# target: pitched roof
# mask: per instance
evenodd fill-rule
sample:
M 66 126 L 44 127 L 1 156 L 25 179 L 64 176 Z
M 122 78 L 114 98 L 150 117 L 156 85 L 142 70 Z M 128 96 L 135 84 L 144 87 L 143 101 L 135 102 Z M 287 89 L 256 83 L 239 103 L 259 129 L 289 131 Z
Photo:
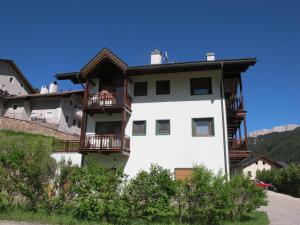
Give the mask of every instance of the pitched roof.
M 56 78 L 59 80 L 65 80 L 70 79 L 74 83 L 82 83 L 86 80 L 84 75 L 101 62 L 105 58 L 109 59 L 123 70 L 125 74 L 131 76 L 135 75 L 152 74 L 166 73 L 179 72 L 196 71 L 207 70 L 216 70 L 223 69 L 224 73 L 238 73 L 245 72 L 248 68 L 256 63 L 256 58 L 227 59 L 223 59 L 211 61 L 195 61 L 179 62 L 159 64 L 154 64 L 135 66 L 127 66 L 127 64 L 108 49 L 104 48 L 103 50 L 98 53 L 95 57 L 78 72 L 56 74 Z
M 262 159 L 267 162 L 276 166 L 279 168 L 284 167 L 283 164 L 283 162 L 280 162 L 274 161 L 264 155 L 261 155 L 257 156 L 251 156 L 241 161 L 232 167 L 234 168 L 241 167 L 245 167 L 257 161 L 258 160 Z
M 13 60 L 7 59 L 0 59 L 0 62 L 4 62 L 9 64 L 14 70 L 18 76 L 19 78 L 24 84 L 27 88 L 29 90 L 30 94 L 32 94 L 36 93 L 36 91 L 32 86 L 29 81 L 28 81 L 24 75 L 14 62 Z
M 25 95 L 11 96 L 5 97 L 3 98 L 7 100 L 20 99 L 34 98 L 43 97 L 57 97 L 62 96 L 64 97 L 74 95 L 72 94 L 79 95 L 83 95 L 84 91 L 82 90 L 74 90 L 72 91 L 68 91 L 52 93 L 42 94 L 38 93 L 34 94 Z

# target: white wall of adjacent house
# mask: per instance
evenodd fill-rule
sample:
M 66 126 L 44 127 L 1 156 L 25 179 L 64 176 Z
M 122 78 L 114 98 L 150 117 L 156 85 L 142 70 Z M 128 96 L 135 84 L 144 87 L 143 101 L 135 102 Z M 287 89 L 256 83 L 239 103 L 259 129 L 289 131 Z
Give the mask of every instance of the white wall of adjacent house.
M 22 95 L 30 93 L 28 92 L 30 91 L 26 89 L 25 85 L 19 78 L 16 72 L 9 64 L 4 62 L 0 62 L 0 89 L 5 90 L 3 91 L 7 90 L 11 95 Z
M 274 167 L 271 164 L 266 161 L 262 160 L 257 160 L 259 161 L 254 162 L 251 164 L 247 166 L 242 169 L 243 173 L 245 176 L 249 176 L 251 179 L 255 179 L 257 171 L 268 170 L 272 169 Z
M 133 82 L 148 82 L 148 91 L 147 96 L 132 97 L 132 113 L 126 127 L 126 135 L 131 137 L 130 142 L 130 148 L 131 152 L 129 158 L 125 156 L 120 159 L 120 163 L 125 163 L 125 173 L 133 177 L 140 169 L 148 169 L 153 162 L 173 171 L 176 168 L 191 168 L 195 165 L 203 164 L 209 168 L 215 171 L 228 169 L 228 154 L 225 150 L 227 146 L 227 129 L 223 127 L 226 122 L 226 113 L 221 97 L 221 71 L 212 71 L 158 74 L 131 76 Z M 213 118 L 214 124 L 214 135 L 206 137 L 193 137 L 192 132 L 192 118 Z M 190 95 L 190 78 L 212 77 L 212 94 L 206 95 Z M 93 135 L 95 132 L 95 125 L 97 121 L 108 121 L 121 120 L 121 115 L 115 114 L 110 115 L 106 114 L 95 114 L 87 118 L 87 135 Z M 170 135 L 156 135 L 156 120 L 165 120 L 170 120 Z M 156 95 L 156 81 L 160 80 L 170 80 L 170 95 Z M 146 120 L 146 135 L 142 136 L 132 136 L 133 121 L 138 121 L 141 120 Z M 112 164 L 112 160 L 119 161 L 114 155 L 108 156 L 97 154 L 97 160 L 101 163 Z M 98 86 L 89 90 L 93 93 L 97 92 Z M 133 93 L 133 85 L 129 85 L 129 93 Z

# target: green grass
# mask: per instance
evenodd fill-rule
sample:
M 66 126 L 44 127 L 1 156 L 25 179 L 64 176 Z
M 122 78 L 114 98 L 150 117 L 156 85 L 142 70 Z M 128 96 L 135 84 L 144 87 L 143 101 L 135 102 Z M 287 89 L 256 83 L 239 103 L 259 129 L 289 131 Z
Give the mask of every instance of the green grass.
M 0 148 L 8 148 L 17 145 L 37 145 L 51 149 L 52 143 L 55 138 L 53 137 L 43 135 L 39 134 L 34 134 L 23 132 L 19 132 L 8 130 L 0 130 Z
M 30 212 L 18 209 L 11 209 L 13 210 L 8 210 L 4 212 L 0 212 L 0 220 L 10 220 L 19 221 L 32 222 L 44 224 L 59 225 L 111 225 L 105 222 L 99 223 L 87 221 L 79 221 L 70 216 L 66 215 L 49 215 L 42 211 L 36 212 Z M 269 223 L 266 213 L 262 212 L 256 212 L 254 216 L 248 218 L 243 221 L 237 222 L 226 222 L 222 225 L 268 225 Z M 161 223 L 144 223 L 140 221 L 132 224 L 139 225 L 164 225 Z M 178 223 L 174 223 L 171 225 L 180 225 Z M 185 224 L 180 224 L 181 225 Z

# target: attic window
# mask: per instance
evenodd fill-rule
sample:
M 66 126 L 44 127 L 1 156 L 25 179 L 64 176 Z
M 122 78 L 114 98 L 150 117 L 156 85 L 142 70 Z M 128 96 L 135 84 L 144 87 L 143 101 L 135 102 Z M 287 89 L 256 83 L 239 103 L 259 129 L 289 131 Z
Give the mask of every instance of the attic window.
M 13 77 L 10 77 L 10 83 L 14 82 L 13 81 Z

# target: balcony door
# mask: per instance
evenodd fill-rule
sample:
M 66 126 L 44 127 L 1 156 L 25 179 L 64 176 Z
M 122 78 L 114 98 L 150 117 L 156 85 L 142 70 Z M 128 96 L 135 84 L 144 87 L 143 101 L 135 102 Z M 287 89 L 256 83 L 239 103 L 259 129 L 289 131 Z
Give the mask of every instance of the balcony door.
M 96 135 L 102 135 L 100 136 L 101 142 L 96 143 L 100 146 L 96 146 L 105 149 L 121 148 L 122 146 L 122 138 L 121 134 L 122 128 L 122 122 L 120 121 L 111 121 L 109 122 L 96 122 L 96 124 L 95 131 Z

